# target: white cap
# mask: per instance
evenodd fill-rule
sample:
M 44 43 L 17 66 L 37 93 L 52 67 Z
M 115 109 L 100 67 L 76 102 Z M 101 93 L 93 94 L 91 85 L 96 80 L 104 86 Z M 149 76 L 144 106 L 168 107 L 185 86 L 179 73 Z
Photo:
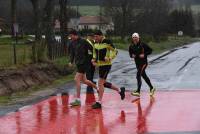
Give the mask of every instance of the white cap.
M 137 33 L 133 33 L 132 36 L 132 38 L 136 37 L 134 38 L 140 38 L 139 34 Z

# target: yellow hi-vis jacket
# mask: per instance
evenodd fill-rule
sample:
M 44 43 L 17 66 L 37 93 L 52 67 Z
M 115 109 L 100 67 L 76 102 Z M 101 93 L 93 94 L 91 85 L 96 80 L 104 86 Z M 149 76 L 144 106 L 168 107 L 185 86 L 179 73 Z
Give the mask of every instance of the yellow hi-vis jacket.
M 112 60 L 116 57 L 118 52 L 117 49 L 116 49 L 111 41 L 107 39 L 102 39 L 104 40 L 100 43 L 95 43 L 94 45 L 93 54 L 93 58 L 96 62 L 98 67 L 99 66 L 112 65 Z M 111 60 L 105 60 L 106 58 L 109 59 Z

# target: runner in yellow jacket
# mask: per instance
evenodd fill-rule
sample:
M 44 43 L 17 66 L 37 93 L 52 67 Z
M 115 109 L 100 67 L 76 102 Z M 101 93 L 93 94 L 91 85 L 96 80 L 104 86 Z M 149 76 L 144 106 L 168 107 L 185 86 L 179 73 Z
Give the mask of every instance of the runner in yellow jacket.
M 114 46 L 112 42 L 104 37 L 101 31 L 96 31 L 94 35 L 95 45 L 94 43 L 93 55 L 92 64 L 99 67 L 99 78 L 98 83 L 99 93 L 99 97 L 98 101 L 94 104 L 93 103 L 92 108 L 96 109 L 101 108 L 101 105 L 104 91 L 104 87 L 112 89 L 116 91 L 120 94 L 122 101 L 125 97 L 125 88 L 123 87 L 119 88 L 111 83 L 110 83 L 106 81 L 108 74 L 111 69 L 112 64 L 112 60 L 116 57 L 117 53 L 117 49 Z

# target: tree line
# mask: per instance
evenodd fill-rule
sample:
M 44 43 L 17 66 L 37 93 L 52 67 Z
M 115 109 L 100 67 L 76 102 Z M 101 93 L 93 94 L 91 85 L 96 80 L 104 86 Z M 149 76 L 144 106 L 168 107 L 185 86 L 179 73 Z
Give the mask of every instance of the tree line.
M 53 57 L 52 53 L 52 46 L 54 45 L 55 41 L 54 25 L 54 21 L 55 17 L 56 17 L 60 20 L 61 38 L 62 36 L 61 40 L 62 44 L 65 44 L 67 39 L 66 35 L 67 31 L 67 23 L 69 19 L 69 14 L 68 10 L 70 10 L 68 7 L 68 0 L 59 0 L 59 8 L 57 9 L 57 13 L 55 12 L 56 10 L 56 0 L 48 0 L 44 3 L 39 0 L 29 0 L 32 6 L 31 16 L 27 17 L 31 20 L 32 24 L 28 26 L 31 30 L 31 31 L 33 31 L 28 33 L 33 33 L 35 36 L 35 42 L 32 46 L 32 58 L 33 62 L 37 62 L 41 60 L 40 55 L 38 55 L 37 50 L 38 45 L 39 45 L 41 50 L 44 50 L 46 46 L 48 50 L 48 57 L 51 58 Z M 18 11 L 18 0 L 10 0 L 11 20 L 11 22 L 12 32 L 14 28 L 12 24 L 19 23 L 19 18 L 17 18 L 21 16 Z M 43 43 L 47 45 L 40 45 L 41 43 L 43 41 L 42 39 L 42 35 L 45 35 L 45 43 Z
M 177 9 L 173 9 L 173 4 L 174 0 L 102 0 L 101 6 L 104 5 L 104 14 L 113 18 L 115 29 L 116 30 L 108 32 L 122 37 L 123 38 L 128 35 L 129 35 L 134 31 L 138 32 L 142 34 L 146 34 L 151 35 L 154 39 L 159 40 L 163 36 L 167 34 L 177 34 L 178 31 L 182 31 L 186 34 L 191 36 L 195 36 L 194 21 L 192 13 L 190 6 L 186 5 L 187 6 Z M 0 16 L 4 16 L 8 18 L 12 23 L 19 22 L 21 26 L 28 34 L 33 33 L 36 35 L 36 41 L 41 41 L 42 34 L 46 35 L 46 40 L 49 47 L 54 41 L 54 35 L 53 28 L 55 19 L 59 19 L 61 23 L 61 37 L 62 43 L 66 43 L 67 23 L 70 18 L 76 16 L 77 12 L 73 10 L 69 7 L 70 3 L 70 0 L 26 0 L 26 4 L 22 4 L 22 0 L 11 0 L 3 2 L 12 5 L 10 6 L 1 5 L 1 10 L 6 9 L 8 10 L 0 11 Z M 10 19 L 8 16 L 10 16 L 9 13 L 12 14 Z M 12 12 L 7 12 L 9 9 Z M 81 2 L 77 0 L 78 3 Z M 0 0 L 1 4 L 2 0 Z M 33 48 L 34 51 L 34 45 Z
M 170 33 L 176 34 L 178 29 L 181 30 L 188 35 L 193 36 L 195 35 L 194 24 L 194 20 L 191 9 L 188 5 L 184 8 L 174 9 L 172 5 L 174 1 L 178 1 L 184 3 L 188 3 L 188 0 L 102 0 L 102 4 L 104 8 L 104 13 L 107 17 L 108 14 L 113 19 L 115 26 L 115 31 L 107 31 L 110 33 L 114 33 L 115 35 L 119 35 L 123 38 L 128 35 L 133 31 L 137 31 L 141 33 L 148 34 L 152 35 L 154 38 L 158 38 L 163 35 Z M 16 8 L 17 16 L 17 22 L 19 22 L 20 26 L 23 30 L 23 32 L 29 34 L 35 32 L 37 32 L 37 35 L 42 34 L 46 31 L 44 27 L 51 26 L 46 23 L 53 23 L 52 20 L 64 18 L 64 21 L 61 20 L 61 24 L 69 20 L 69 18 L 77 16 L 77 12 L 69 8 L 70 3 L 79 4 L 82 2 L 88 3 L 90 1 L 84 0 L 86 1 L 74 0 L 76 1 L 68 0 L 67 5 L 66 11 L 62 11 L 65 13 L 66 18 L 63 17 L 61 12 L 60 13 L 65 3 L 61 3 L 60 0 L 53 0 L 50 2 L 47 0 L 40 0 L 36 3 L 37 0 L 28 0 L 23 4 L 22 4 L 24 0 L 17 0 L 17 10 Z M 0 0 L 0 3 L 4 3 L 8 6 L 0 5 L 1 9 L 0 15 L 11 23 L 9 8 L 8 4 L 10 4 L 11 0 L 2 2 L 2 0 Z M 40 26 L 42 28 L 36 27 L 30 27 L 35 25 Z M 35 28 L 40 29 L 38 32 Z M 52 6 L 48 4 L 54 3 Z M 37 22 L 41 23 L 43 24 L 37 24 Z M 61 29 L 62 34 L 63 33 L 63 29 Z M 98 0 L 94 1 L 98 3 Z M 196 2 L 195 0 L 190 2 Z
M 141 1 L 135 0 L 104 0 L 104 5 L 106 5 L 105 8 L 104 13 L 107 14 L 112 17 L 113 20 L 115 25 L 115 29 L 114 34 L 119 35 L 123 38 L 127 35 L 130 35 L 133 31 L 138 32 L 142 34 L 146 34 L 151 35 L 154 39 L 158 40 L 163 36 L 167 34 L 177 34 L 178 31 L 182 31 L 186 34 L 191 36 L 195 36 L 194 21 L 192 11 L 190 6 L 186 5 L 183 7 L 178 9 L 174 9 L 173 6 L 173 0 L 139 0 Z

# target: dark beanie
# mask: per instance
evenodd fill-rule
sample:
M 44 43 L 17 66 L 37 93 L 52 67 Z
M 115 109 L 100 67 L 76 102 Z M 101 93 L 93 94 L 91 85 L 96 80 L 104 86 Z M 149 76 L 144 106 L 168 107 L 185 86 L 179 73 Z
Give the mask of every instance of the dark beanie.
M 100 30 L 98 30 L 94 32 L 94 35 L 103 35 L 102 31 Z
M 73 30 L 70 31 L 69 34 L 76 35 L 78 35 L 78 32 L 77 31 L 73 29 Z

